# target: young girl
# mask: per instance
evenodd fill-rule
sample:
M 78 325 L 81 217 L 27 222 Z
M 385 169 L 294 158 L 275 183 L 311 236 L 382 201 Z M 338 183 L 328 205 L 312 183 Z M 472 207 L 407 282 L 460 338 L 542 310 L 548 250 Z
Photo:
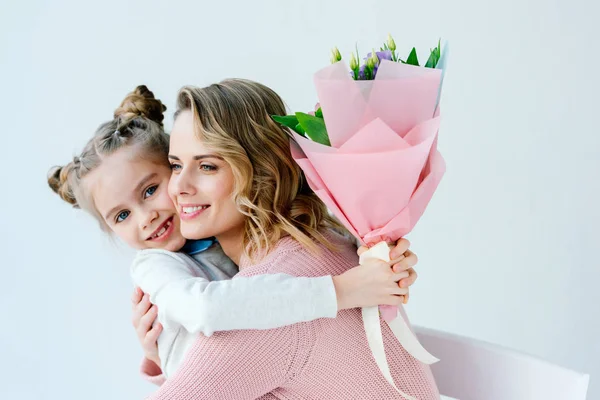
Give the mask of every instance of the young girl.
M 158 339 L 158 354 L 146 354 L 152 361 L 160 366 L 165 376 L 173 374 L 199 332 L 207 336 L 214 332 L 239 329 L 269 329 L 319 318 L 334 318 L 339 310 L 381 304 L 400 304 L 408 289 L 401 289 L 396 282 L 408 276 L 406 272 L 394 274 L 386 263 L 353 268 L 336 276 L 294 277 L 288 274 L 267 274 L 230 280 L 238 271 L 232 260 L 225 256 L 219 243 L 212 239 L 187 243 L 180 230 L 180 216 L 167 192 L 171 171 L 168 160 L 168 138 L 162 127 L 164 106 L 145 86 L 140 86 L 124 100 L 115 113 L 115 119 L 100 126 L 79 157 L 63 167 L 55 167 L 50 172 L 48 181 L 52 189 L 66 201 L 89 212 L 97 218 L 102 228 L 115 234 L 131 247 L 139 250 L 131 268 L 133 282 L 149 295 L 149 301 L 158 307 L 158 318 L 164 328 Z M 182 218 L 188 219 L 205 210 L 199 206 L 182 204 Z M 235 210 L 224 210 L 224 217 Z M 160 334 L 160 324 L 155 332 Z
M 336 224 L 328 214 L 325 206 L 303 180 L 302 172 L 291 157 L 288 133 L 270 119 L 270 115 L 283 115 L 286 111 L 277 93 L 260 84 L 243 80 L 229 80 L 204 88 L 184 87 L 178 97 L 178 109 L 170 141 L 170 159 L 173 171 L 169 189 L 181 219 L 181 228 L 187 238 L 215 236 L 226 254 L 240 266 L 240 273 L 232 280 L 272 273 L 281 273 L 300 276 L 338 275 L 356 265 L 357 257 L 353 242 L 333 229 Z M 245 330 L 218 332 L 211 337 L 199 336 L 178 371 L 160 387 L 155 399 L 308 399 L 439 399 L 439 394 L 429 367 L 410 356 L 395 338 L 386 324 L 381 327 L 392 377 L 402 394 L 386 381 L 376 364 L 369 349 L 358 308 L 340 311 L 335 319 L 324 318 L 269 330 Z

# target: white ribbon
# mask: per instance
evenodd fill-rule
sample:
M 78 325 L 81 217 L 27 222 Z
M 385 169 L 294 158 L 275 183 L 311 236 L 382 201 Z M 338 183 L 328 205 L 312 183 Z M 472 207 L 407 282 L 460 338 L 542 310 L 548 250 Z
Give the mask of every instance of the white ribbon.
M 413 397 L 404 393 L 397 388 L 392 377 L 385 354 L 384 346 L 380 323 L 379 307 L 366 307 L 362 309 L 363 323 L 368 343 L 376 363 L 386 380 L 404 397 L 409 400 L 418 400 Z M 399 342 L 410 355 L 421 362 L 428 365 L 435 363 L 439 360 L 428 352 L 420 343 L 400 313 L 394 319 L 386 322 Z M 386 242 L 381 242 L 360 255 L 359 263 L 362 265 L 369 261 L 376 260 L 390 261 L 389 254 L 389 248 Z

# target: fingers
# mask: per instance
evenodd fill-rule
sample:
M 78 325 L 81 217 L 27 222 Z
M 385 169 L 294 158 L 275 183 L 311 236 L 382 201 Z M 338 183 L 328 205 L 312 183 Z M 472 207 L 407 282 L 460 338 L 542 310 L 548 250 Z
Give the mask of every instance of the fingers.
M 139 287 L 135 287 L 134 291 L 133 292 L 131 300 L 134 307 L 141 301 L 143 294 L 143 293 Z
M 368 250 L 368 247 L 364 246 L 360 246 L 357 251 L 357 255 L 359 256 L 363 253 Z
M 151 346 L 155 344 L 156 343 L 159 336 L 163 329 L 163 328 L 162 324 L 158 323 L 157 322 L 150 330 L 146 335 L 145 340 L 146 344 Z
M 396 286 L 391 289 L 391 294 L 396 295 L 404 295 L 408 294 L 409 290 L 408 288 L 401 288 L 396 285 Z
M 403 271 L 399 273 L 393 273 L 392 275 L 392 279 L 394 282 L 398 282 L 404 279 L 406 279 L 410 278 L 410 274 L 409 271 Z M 400 287 L 399 283 L 398 286 Z
M 418 263 L 418 259 L 415 253 L 409 250 L 404 253 L 404 258 L 395 259 L 391 262 L 393 265 L 393 272 L 399 272 L 407 270 L 413 267 Z
M 410 242 L 406 239 L 402 238 L 397 241 L 395 246 L 390 252 L 390 259 L 394 260 L 400 257 L 408 250 L 410 246 Z
M 408 269 L 410 270 L 404 271 L 408 273 L 408 277 L 402 278 L 401 279 L 398 283 L 401 288 L 406 288 L 414 284 L 418 276 L 416 272 L 413 268 Z
M 149 309 L 147 313 L 142 316 L 139 323 L 138 330 L 139 333 L 143 333 L 145 335 L 152 327 L 152 325 L 155 320 L 157 316 L 157 307 L 154 305 Z
M 146 293 L 142 298 L 141 301 L 136 304 L 134 304 L 132 322 L 135 328 L 139 323 L 141 318 L 146 314 L 151 306 L 150 299 L 149 301 L 149 297 Z
M 380 303 L 380 305 L 384 305 L 397 306 L 404 304 L 404 295 L 389 295 L 384 298 Z

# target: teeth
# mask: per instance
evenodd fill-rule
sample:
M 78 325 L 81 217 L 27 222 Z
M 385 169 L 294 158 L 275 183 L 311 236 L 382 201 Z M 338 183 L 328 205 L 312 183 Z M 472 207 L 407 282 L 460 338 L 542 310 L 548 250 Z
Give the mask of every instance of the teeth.
M 205 209 L 209 206 L 196 206 L 194 207 L 183 207 L 183 211 L 186 215 L 187 214 L 193 213 L 202 209 Z
M 156 234 L 151 237 L 153 239 L 157 238 L 163 235 L 170 226 L 171 225 L 171 221 L 170 221 L 166 223 Z

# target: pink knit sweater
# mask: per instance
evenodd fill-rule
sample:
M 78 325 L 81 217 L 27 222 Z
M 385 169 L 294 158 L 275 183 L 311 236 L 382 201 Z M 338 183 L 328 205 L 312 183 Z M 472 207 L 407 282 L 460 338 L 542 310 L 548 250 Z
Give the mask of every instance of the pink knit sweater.
M 335 319 L 321 319 L 270 330 L 247 330 L 219 332 L 210 337 L 200 336 L 177 372 L 161 386 L 151 399 L 175 399 L 179 400 L 212 399 L 240 400 L 247 399 L 280 399 L 293 400 L 316 399 L 403 399 L 389 384 L 376 366 L 366 340 L 360 309 L 341 311 Z M 273 273 L 284 273 L 300 276 L 338 275 L 359 262 L 354 244 L 333 233 L 328 233 L 329 240 L 340 246 L 341 251 L 333 252 L 322 246 L 320 255 L 315 256 L 290 237 L 280 240 L 275 249 L 257 265 L 249 265 L 248 260 L 241 260 L 239 277 Z M 386 354 L 394 380 L 400 390 L 420 400 L 440 399 L 430 368 L 411 357 L 397 341 L 386 324 L 382 324 Z

